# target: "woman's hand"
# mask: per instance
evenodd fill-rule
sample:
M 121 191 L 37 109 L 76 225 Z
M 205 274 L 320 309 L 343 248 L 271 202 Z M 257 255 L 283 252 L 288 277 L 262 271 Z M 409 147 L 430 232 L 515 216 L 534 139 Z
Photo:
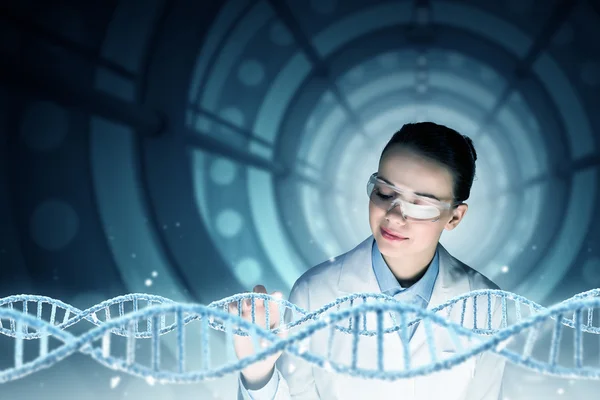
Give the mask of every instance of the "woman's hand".
M 254 363 L 242 370 L 243 379 L 250 389 L 254 388 L 258 389 L 265 385 L 271 377 L 274 370 L 274 366 L 282 351 L 280 351 L 269 356 L 265 359 Z M 254 342 L 251 336 L 234 335 L 234 345 L 236 354 L 239 360 L 255 354 L 259 349 L 254 349 Z M 266 329 L 266 315 L 265 300 L 255 300 L 255 323 L 262 329 Z M 278 328 L 284 316 L 280 314 L 278 304 L 273 301 L 269 301 L 269 321 L 270 329 Z M 252 322 L 252 313 L 251 300 L 247 299 L 242 302 L 242 311 L 241 315 L 243 319 Z M 231 302 L 228 307 L 230 313 L 238 315 L 238 302 Z M 267 293 L 266 288 L 262 285 L 258 285 L 254 287 L 254 293 Z M 282 293 L 276 291 L 270 294 L 279 300 L 283 297 Z M 264 338 L 257 341 L 266 347 L 270 344 L 264 342 Z M 288 333 L 285 332 L 281 332 L 277 335 L 283 339 Z

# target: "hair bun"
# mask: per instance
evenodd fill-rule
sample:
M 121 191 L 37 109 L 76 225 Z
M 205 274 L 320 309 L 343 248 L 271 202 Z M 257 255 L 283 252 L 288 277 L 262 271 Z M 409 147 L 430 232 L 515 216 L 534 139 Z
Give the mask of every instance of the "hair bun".
M 467 143 L 469 150 L 470 153 L 473 159 L 473 161 L 476 161 L 477 159 L 477 155 L 473 142 L 471 138 L 465 135 L 462 135 L 465 140 Z

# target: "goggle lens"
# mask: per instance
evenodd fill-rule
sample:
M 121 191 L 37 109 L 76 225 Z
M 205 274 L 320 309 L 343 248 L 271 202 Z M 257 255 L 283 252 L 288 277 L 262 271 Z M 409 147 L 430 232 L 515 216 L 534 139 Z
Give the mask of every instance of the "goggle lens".
M 388 212 L 393 208 L 398 206 L 403 216 L 406 220 L 417 221 L 435 221 L 441 216 L 441 210 L 437 207 L 429 202 L 428 199 L 421 196 L 412 195 L 412 196 L 396 191 L 390 186 L 380 182 L 373 176 L 369 181 L 367 187 L 367 192 L 371 202 L 378 207 L 383 209 Z

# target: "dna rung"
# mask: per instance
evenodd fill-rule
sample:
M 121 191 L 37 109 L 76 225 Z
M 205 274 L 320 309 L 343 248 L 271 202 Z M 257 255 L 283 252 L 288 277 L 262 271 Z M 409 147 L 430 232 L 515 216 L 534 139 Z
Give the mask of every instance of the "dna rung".
M 141 294 L 118 297 L 82 311 L 55 300 L 33 296 L 14 296 L 0 300 L 0 321 L 7 323 L 11 328 L 2 328 L 2 333 L 15 339 L 15 361 L 13 367 L 0 372 L 0 383 L 14 380 L 51 366 L 75 352 L 83 352 L 107 367 L 140 377 L 167 383 L 185 383 L 214 378 L 238 371 L 278 351 L 285 350 L 319 367 L 345 374 L 374 379 L 391 380 L 413 377 L 452 367 L 484 351 L 496 352 L 516 364 L 550 375 L 600 379 L 600 367 L 584 365 L 583 333 L 598 334 L 599 328 L 594 325 L 594 310 L 600 306 L 600 297 L 593 295 L 574 297 L 547 309 L 516 295 L 506 292 L 489 290 L 472 292 L 454 299 L 431 310 L 426 310 L 377 294 L 358 294 L 341 298 L 313 312 L 308 312 L 288 302 L 262 294 L 241 294 L 207 305 L 179 304 L 166 299 Z M 299 318 L 274 329 L 257 325 L 225 311 L 225 303 L 250 299 L 253 304 L 259 301 L 276 301 L 281 309 L 288 309 Z M 348 362 L 342 362 L 327 355 L 313 353 L 303 344 L 313 336 L 322 333 L 350 335 L 352 351 Z M 431 363 L 416 366 L 408 351 L 407 329 L 415 322 L 421 323 L 425 331 Z M 402 366 L 396 369 L 386 368 L 384 357 L 384 337 L 400 333 L 403 347 Z M 232 352 L 233 338 L 236 334 L 250 335 L 259 345 L 260 352 L 238 361 Z M 213 366 L 209 344 L 211 335 L 224 333 L 226 338 L 230 361 Z M 377 365 L 367 368 L 363 366 L 357 352 L 359 341 L 366 340 L 373 335 L 377 342 Z M 434 328 L 446 332 L 459 350 L 450 358 L 440 360 L 437 356 Z M 544 332 L 543 324 L 552 324 L 552 338 L 546 360 L 535 359 L 532 351 Z M 566 327 L 573 333 L 574 366 L 567 365 L 558 357 Z M 162 358 L 160 341 L 168 334 L 176 335 L 177 353 L 172 363 Z M 490 318 L 478 322 L 477 306 L 483 306 L 488 316 L 495 310 L 501 310 L 501 323 L 494 327 Z M 65 329 L 84 319 L 94 324 L 90 330 L 78 337 Z M 24 342 L 39 339 L 38 356 L 32 360 L 24 360 Z M 200 340 L 200 356 L 186 357 L 186 337 Z M 514 349 L 507 345 L 520 335 L 527 337 L 521 349 Z M 397 315 L 394 325 L 386 328 L 383 322 L 385 315 Z M 290 329 L 291 334 L 283 340 L 276 335 L 282 329 Z M 44 302 L 52 308 L 48 321 L 44 317 Z M 64 310 L 63 318 L 52 317 L 53 310 Z M 460 322 L 447 318 L 453 311 L 458 313 Z M 43 303 L 33 314 L 30 302 Z M 140 343 L 149 347 L 146 353 L 137 349 Z M 376 328 L 368 328 L 367 320 L 376 321 Z M 131 301 L 131 312 L 125 312 L 127 301 Z M 145 307 L 138 306 L 141 298 L 148 303 Z M 146 329 L 140 332 L 139 326 L 145 324 Z M 60 343 L 52 349 L 51 341 Z M 465 318 L 472 313 L 473 318 Z
M 405 310 L 418 315 L 418 319 L 425 323 L 425 330 L 430 332 L 432 324 L 447 328 L 455 343 L 460 343 L 458 337 L 476 339 L 471 347 L 455 354 L 452 358 L 437 360 L 432 334 L 427 335 L 427 344 L 432 362 L 426 365 L 411 366 L 410 353 L 405 350 L 405 370 L 384 371 L 382 367 L 383 348 L 378 345 L 377 369 L 365 369 L 357 368 L 356 348 L 355 344 L 360 340 L 359 330 L 355 328 L 353 332 L 353 355 L 350 365 L 335 364 L 332 360 L 309 355 L 293 346 L 288 351 L 317 365 L 337 372 L 369 378 L 392 380 L 413 377 L 452 367 L 484 351 L 492 351 L 504 356 L 513 363 L 535 370 L 540 373 L 555 376 L 600 379 L 600 363 L 590 366 L 583 366 L 583 346 L 582 335 L 586 327 L 589 333 L 596 333 L 597 329 L 589 329 L 589 324 L 584 325 L 582 315 L 600 306 L 600 299 L 596 298 L 570 303 L 566 302 L 550 308 L 542 310 L 530 317 L 501 330 L 496 330 L 493 335 L 479 336 L 472 330 L 450 322 L 433 313 L 417 309 Z M 381 312 L 393 311 L 395 306 L 386 304 L 374 305 L 364 304 L 311 325 L 297 339 L 302 340 L 326 326 L 340 322 L 347 318 L 359 319 L 363 312 L 376 312 L 379 316 Z M 560 344 L 560 332 L 563 328 L 565 319 L 561 316 L 573 312 L 575 323 L 574 362 L 572 367 L 558 365 L 556 354 Z M 540 330 L 540 325 L 552 320 L 554 328 L 548 361 L 532 359 L 532 350 Z M 521 352 L 507 348 L 507 343 L 518 334 L 527 334 L 527 340 Z M 384 329 L 378 323 L 378 338 L 384 337 Z
M 27 304 L 36 304 L 37 318 L 42 318 L 42 306 L 51 307 L 49 322 L 56 325 L 56 316 L 62 312 L 62 321 L 57 326 L 61 329 L 66 329 L 83 320 L 99 325 L 116 314 L 122 317 L 128 311 L 135 312 L 143 306 L 147 307 L 156 304 L 174 303 L 171 299 L 147 294 L 130 294 L 108 300 L 83 311 L 57 300 L 42 296 L 18 295 L 0 299 L 0 307 L 14 308 L 14 304 L 21 304 L 21 310 L 26 313 L 31 309 Z M 341 297 L 312 312 L 307 311 L 289 302 L 265 294 L 245 293 L 232 296 L 216 302 L 210 303 L 207 307 L 223 309 L 226 313 L 229 302 L 240 302 L 248 298 L 254 307 L 257 301 L 268 301 L 277 303 L 281 316 L 287 308 L 294 313 L 293 321 L 279 328 L 288 330 L 311 320 L 317 319 L 334 309 L 370 301 L 398 302 L 394 298 L 380 293 L 360 293 Z M 468 302 L 472 301 L 472 314 L 477 314 L 477 299 L 486 299 L 488 305 L 492 299 L 500 298 L 502 302 L 502 328 L 507 328 L 511 303 L 514 310 L 514 322 L 519 322 L 526 307 L 529 315 L 544 309 L 544 307 L 516 294 L 499 290 L 478 290 L 452 299 L 432 309 L 432 312 L 449 314 L 456 307 L 462 307 L 461 325 L 462 325 Z M 148 338 L 151 334 L 152 320 L 145 321 L 146 329 L 139 330 L 139 324 L 133 328 L 137 338 Z M 590 333 L 600 333 L 600 328 L 592 326 L 593 310 L 588 310 L 584 331 Z M 600 296 L 600 289 L 595 289 L 577 295 L 563 302 Z M 473 331 L 480 334 L 494 334 L 498 328 L 476 326 L 478 320 L 474 319 Z M 167 325 L 164 316 L 160 321 L 160 334 L 167 333 L 175 329 L 175 321 Z M 14 336 L 15 328 L 15 321 L 10 321 L 10 329 L 4 328 L 0 320 L 0 333 L 9 336 Z M 346 323 L 335 327 L 338 331 L 352 333 L 352 319 Z M 373 330 L 368 330 L 364 324 L 359 331 L 360 335 L 373 336 L 377 333 Z M 225 331 L 223 324 L 211 319 L 209 323 L 212 328 Z M 128 336 L 127 327 L 119 327 L 112 332 L 121 336 Z M 399 331 L 402 326 L 396 325 L 385 329 L 385 334 Z M 562 323 L 572 328 L 574 327 L 573 319 L 565 317 Z M 38 339 L 35 333 L 28 333 L 24 339 Z M 418 318 L 407 321 L 410 326 L 419 322 Z M 185 323 L 192 321 L 195 317 L 187 317 Z M 244 335 L 247 334 L 237 329 L 236 334 Z M 488 308 L 488 321 L 491 310 Z
M 82 335 L 77 337 L 58 326 L 20 311 L 8 308 L 0 308 L 0 319 L 14 320 L 16 327 L 11 336 L 15 338 L 15 348 L 14 367 L 0 372 L 0 382 L 6 382 L 23 377 L 41 369 L 49 367 L 76 352 L 82 352 L 89 355 L 100 363 L 110 368 L 123 371 L 140 377 L 161 380 L 166 373 L 170 382 L 180 381 L 182 375 L 185 382 L 185 342 L 186 322 L 189 329 L 191 320 L 198 320 L 200 324 L 199 336 L 203 344 L 203 352 L 201 357 L 203 364 L 203 370 L 210 372 L 210 349 L 208 345 L 211 330 L 208 323 L 208 309 L 203 306 L 196 310 L 191 310 L 193 317 L 188 314 L 185 306 L 172 304 L 165 308 L 158 306 L 152 306 L 123 316 L 106 321 Z M 178 347 L 177 356 L 177 368 L 173 371 L 164 371 L 161 367 L 160 339 L 166 332 L 166 328 L 161 332 L 160 321 L 169 314 L 174 316 Z M 26 336 L 24 326 L 36 331 L 27 337 L 40 337 L 39 356 L 28 362 L 24 361 L 23 347 Z M 149 338 L 150 356 L 146 366 L 137 360 L 137 342 L 146 342 Z M 135 333 L 135 326 L 143 321 L 150 321 L 150 336 L 137 337 Z M 122 339 L 126 344 L 115 350 L 114 339 Z M 50 350 L 49 339 L 61 342 L 58 346 Z M 126 338 L 115 336 L 115 332 L 120 332 L 125 327 Z M 199 374 L 199 379 L 204 379 L 207 372 Z
M 37 319 L 42 319 L 62 330 L 69 328 L 82 321 L 86 321 L 98 326 L 114 318 L 114 316 L 122 317 L 128 313 L 158 304 L 174 304 L 172 300 L 158 296 L 146 294 L 130 294 L 108 300 L 82 311 L 58 300 L 43 296 L 17 295 L 0 299 L 0 308 L 17 309 L 27 314 L 35 307 Z M 137 323 L 133 329 L 136 338 L 151 338 L 152 320 Z M 8 327 L 4 327 L 4 324 L 0 320 L 0 333 L 6 336 L 14 337 L 17 331 L 15 320 L 10 320 Z M 164 316 L 159 320 L 161 333 L 166 333 L 175 329 L 175 322 L 168 323 Z M 129 336 L 128 327 L 122 326 L 113 329 L 112 333 L 121 336 Z M 25 325 L 25 335 L 24 340 L 40 339 L 40 334 L 35 332 L 29 333 Z M 188 318 L 185 323 L 189 322 L 194 318 Z M 140 328 L 145 326 L 145 330 Z

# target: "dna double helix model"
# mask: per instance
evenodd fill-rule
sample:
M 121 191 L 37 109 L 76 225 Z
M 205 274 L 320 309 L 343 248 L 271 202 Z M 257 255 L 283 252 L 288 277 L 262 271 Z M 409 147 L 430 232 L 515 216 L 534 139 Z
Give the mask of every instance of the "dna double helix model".
M 129 294 L 108 300 L 82 311 L 58 300 L 43 296 L 17 295 L 0 299 L 0 333 L 14 340 L 14 365 L 0 371 L 0 384 L 16 380 L 53 365 L 77 352 L 87 355 L 106 367 L 154 382 L 167 383 L 190 383 L 218 378 L 236 372 L 277 352 L 284 351 L 307 362 L 337 373 L 374 379 L 393 380 L 414 377 L 453 367 L 485 351 L 491 351 L 518 365 L 551 376 L 600 380 L 600 354 L 593 357 L 584 352 L 584 334 L 600 336 L 600 315 L 594 311 L 600 307 L 600 289 L 593 289 L 546 308 L 514 293 L 497 290 L 477 290 L 452 299 L 432 309 L 423 309 L 382 294 L 360 293 L 339 298 L 313 311 L 303 309 L 292 303 L 266 294 L 252 293 L 238 294 L 206 305 L 177 303 L 167 298 L 146 294 Z M 423 324 L 431 361 L 423 365 L 413 365 L 409 351 L 403 352 L 404 369 L 386 369 L 383 360 L 385 355 L 384 342 L 385 335 L 399 335 L 404 349 L 408 349 L 408 330 L 415 324 Z M 349 364 L 310 350 L 306 343 L 313 335 L 328 335 L 331 347 L 333 335 L 347 335 L 353 341 Z M 377 344 L 377 366 L 372 368 L 361 367 L 357 350 L 359 341 L 374 337 Z M 437 355 L 434 331 L 446 333 L 458 350 L 450 358 L 440 359 Z M 257 352 L 240 360 L 235 356 L 233 343 L 235 335 L 250 336 Z M 168 339 L 175 342 L 176 354 L 168 360 L 161 356 L 161 341 Z M 226 343 L 227 355 L 218 354 L 216 363 L 210 349 L 215 340 Z M 264 326 L 257 324 L 255 310 L 260 301 L 265 307 Z M 551 342 L 542 349 L 543 356 L 535 356 L 532 349 L 547 336 Z M 186 354 L 186 345 L 195 340 L 199 346 L 200 356 Z M 278 326 L 272 327 L 270 321 L 273 305 L 282 317 Z M 251 307 L 251 321 L 241 317 L 243 301 Z M 79 335 L 68 331 L 74 327 L 86 323 L 92 326 Z M 572 358 L 561 357 L 559 350 L 567 346 L 573 350 Z M 237 304 L 237 312 L 231 312 L 230 304 Z M 572 334 L 572 340 L 565 340 L 565 332 Z

